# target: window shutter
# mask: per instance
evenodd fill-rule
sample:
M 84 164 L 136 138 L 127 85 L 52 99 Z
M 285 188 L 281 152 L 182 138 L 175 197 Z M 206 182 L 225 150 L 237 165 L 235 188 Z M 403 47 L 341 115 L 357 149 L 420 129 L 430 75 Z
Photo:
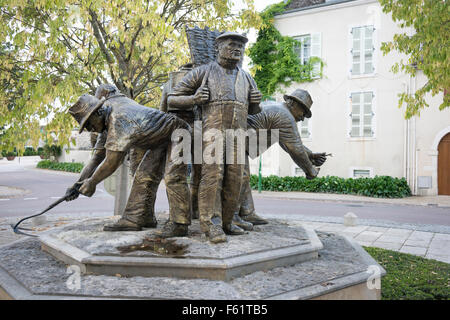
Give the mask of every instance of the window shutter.
M 351 111 L 350 115 L 351 119 L 351 126 L 350 137 L 374 137 L 374 132 L 373 130 L 374 126 L 373 119 L 375 115 L 373 107 L 373 98 L 374 96 L 372 92 L 359 92 L 351 94 Z
M 321 58 L 321 33 L 312 33 L 311 36 L 311 56 Z M 316 62 L 313 66 L 312 75 L 313 78 L 319 78 L 321 75 L 321 64 L 320 62 Z

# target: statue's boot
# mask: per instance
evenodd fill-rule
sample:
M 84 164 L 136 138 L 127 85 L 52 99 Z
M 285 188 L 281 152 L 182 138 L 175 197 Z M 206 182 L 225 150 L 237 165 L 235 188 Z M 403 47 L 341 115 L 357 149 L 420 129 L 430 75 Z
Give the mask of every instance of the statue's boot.
M 254 213 L 252 213 L 248 215 L 241 215 L 241 217 L 244 221 L 252 223 L 254 225 L 261 225 L 268 224 L 268 221 L 260 217 L 256 214 Z
M 179 237 L 183 237 L 188 235 L 188 226 L 189 225 L 176 223 L 168 220 L 163 227 L 161 231 L 157 232 L 157 235 L 162 238 Z
M 105 225 L 103 229 L 105 231 L 140 231 L 143 229 L 140 225 L 128 220 L 121 218 L 116 223 Z
M 157 226 L 157 221 L 154 215 L 145 215 L 143 219 L 143 223 L 142 227 L 145 228 L 156 228 Z
M 228 235 L 241 235 L 245 234 L 245 230 L 232 223 L 231 224 L 225 225 L 223 228 L 224 232 Z
M 221 226 L 213 224 L 213 225 L 210 226 L 208 232 L 207 230 L 206 234 L 208 237 L 210 242 L 215 243 L 227 242 L 227 238 L 225 233 Z
M 232 220 L 233 224 L 247 231 L 252 231 L 253 229 L 253 224 L 244 220 L 236 213 L 235 213 Z

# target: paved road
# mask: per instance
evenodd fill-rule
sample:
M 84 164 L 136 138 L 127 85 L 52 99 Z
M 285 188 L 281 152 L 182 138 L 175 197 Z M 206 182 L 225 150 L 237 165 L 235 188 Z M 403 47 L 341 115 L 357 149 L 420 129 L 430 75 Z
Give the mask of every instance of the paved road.
M 48 171 L 43 170 L 18 168 L 16 171 L 0 172 L 0 185 L 15 187 L 25 189 L 29 192 L 17 198 L 4 198 L 0 199 L 0 217 L 25 216 L 40 212 L 52 203 L 65 194 L 65 190 L 77 180 L 77 175 L 73 174 Z M 113 212 L 114 204 L 114 198 L 106 192 L 101 184 L 92 198 L 81 196 L 75 201 L 62 203 L 50 211 L 52 213 L 67 213 L 90 212 L 94 213 Z
M 299 215 L 314 217 L 341 217 L 348 212 L 353 212 L 361 219 L 366 219 L 390 221 L 397 223 L 421 224 L 450 226 L 450 210 L 446 208 L 419 206 L 397 205 L 366 203 L 335 202 L 303 200 L 293 200 L 261 197 L 255 192 L 255 205 L 258 212 L 262 214 Z M 42 210 L 59 197 L 63 195 L 67 187 L 73 184 L 77 178 L 76 174 L 63 173 L 19 167 L 10 167 L 10 170 L 0 170 L 0 185 L 12 186 L 27 189 L 29 193 L 17 198 L 0 199 L 0 217 L 24 216 L 36 213 Z M 105 191 L 102 184 L 92 198 L 81 197 L 75 201 L 62 203 L 50 212 L 55 214 L 100 213 L 113 213 L 114 203 L 114 198 Z M 163 183 L 158 192 L 156 204 L 156 211 L 162 211 L 168 210 L 168 204 Z
M 300 200 L 278 199 L 259 197 L 255 191 L 254 197 L 255 199 L 255 206 L 258 213 L 281 213 L 287 215 L 292 214 L 300 214 L 306 216 L 312 216 L 343 217 L 346 213 L 351 212 L 355 213 L 360 219 L 364 219 L 390 221 L 398 223 L 423 224 L 432 225 L 443 225 L 450 226 L 450 209 L 445 208 L 405 205 L 395 205 L 371 203 L 355 203 Z

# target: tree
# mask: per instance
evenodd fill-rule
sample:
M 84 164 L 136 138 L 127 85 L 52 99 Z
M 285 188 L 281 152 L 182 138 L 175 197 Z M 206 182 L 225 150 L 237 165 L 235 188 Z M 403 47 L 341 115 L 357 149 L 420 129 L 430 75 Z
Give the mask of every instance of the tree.
M 293 81 L 300 82 L 313 81 L 313 71 L 316 72 L 316 65 L 320 71 L 323 64 L 319 57 L 311 57 L 306 64 L 302 64 L 295 49 L 300 46 L 300 42 L 288 36 L 282 36 L 273 24 L 275 15 L 284 11 L 289 2 L 282 1 L 282 2 L 268 6 L 261 14 L 262 24 L 258 32 L 257 41 L 249 49 L 249 56 L 252 60 L 253 66 L 254 78 L 264 98 L 269 98 L 278 90 L 283 86 L 289 86 Z
M 415 115 L 420 115 L 420 111 L 429 106 L 425 100 L 425 96 L 430 93 L 434 96 L 440 92 L 444 92 L 444 98 L 439 107 L 440 111 L 450 106 L 450 29 L 449 2 L 444 0 L 380 0 L 384 13 L 391 13 L 394 21 L 398 21 L 401 28 L 412 28 L 414 32 L 412 35 L 406 33 L 396 34 L 391 42 L 383 43 L 381 49 L 385 55 L 394 50 L 404 53 L 408 56 L 407 60 L 401 60 L 392 67 L 392 71 L 396 73 L 402 71 L 414 77 L 420 69 L 427 78 L 427 83 L 413 93 L 400 93 L 399 107 L 406 104 L 405 118 L 409 118 Z
M 167 79 L 168 74 L 190 59 L 184 29 L 185 25 L 196 25 L 225 30 L 247 29 L 258 25 L 259 17 L 253 6 L 253 0 L 246 0 L 248 8 L 234 14 L 231 0 L 129 0 L 125 1 L 63 0 L 0 0 L 0 37 L 5 46 L 0 53 L 0 86 L 0 127 L 4 127 L 2 141 L 9 149 L 16 144 L 22 145 L 24 139 L 40 137 L 39 122 L 47 117 L 53 118 L 46 126 L 45 135 L 50 143 L 67 144 L 70 132 L 75 123 L 65 111 L 83 93 L 93 93 L 100 83 L 113 83 L 127 96 L 146 106 L 158 106 L 162 85 Z

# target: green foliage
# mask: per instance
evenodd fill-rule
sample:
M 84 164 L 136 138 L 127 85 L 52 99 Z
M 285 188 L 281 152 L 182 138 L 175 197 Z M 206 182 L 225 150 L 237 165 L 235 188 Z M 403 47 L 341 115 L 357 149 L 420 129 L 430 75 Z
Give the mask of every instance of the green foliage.
M 288 86 L 293 82 L 302 82 L 313 81 L 312 75 L 313 67 L 316 63 L 320 63 L 322 68 L 322 61 L 316 57 L 312 57 L 306 64 L 302 64 L 295 50 L 300 44 L 300 42 L 288 36 L 284 36 L 273 26 L 274 15 L 283 12 L 285 7 L 288 3 L 280 2 L 280 3 L 269 6 L 261 13 L 262 25 L 258 32 L 257 41 L 248 50 L 253 65 L 252 70 L 254 77 L 259 89 L 262 93 L 264 98 L 269 98 L 278 90 L 283 86 Z
M 373 178 L 368 178 L 346 179 L 334 176 L 319 177 L 312 180 L 308 180 L 304 177 L 280 177 L 272 175 L 267 177 L 262 177 L 262 190 L 271 191 L 294 191 L 307 192 L 326 193 L 349 194 L 361 195 L 370 197 L 385 198 L 399 198 L 411 196 L 411 191 L 405 179 L 394 178 L 389 176 L 377 176 Z M 257 189 L 258 185 L 258 175 L 251 175 L 250 182 L 252 189 Z
M 450 272 L 450 264 L 416 256 L 378 248 L 363 247 L 387 272 L 386 276 L 381 279 L 382 300 L 450 300 L 449 278 Z
M 247 8 L 237 12 L 232 10 L 232 0 L 130 0 L 126 1 L 60 0 L 0 0 L 0 137 L 1 149 L 12 150 L 15 146 L 22 151 L 31 138 L 31 146 L 36 148 L 40 138 L 61 146 L 68 145 L 71 131 L 76 123 L 66 111 L 83 92 L 93 94 L 100 83 L 113 83 L 126 95 L 141 104 L 151 107 L 158 106 L 161 93 L 161 85 L 168 79 L 168 73 L 189 61 L 189 52 L 184 29 L 185 25 L 195 24 L 221 30 L 236 30 L 259 26 L 260 19 L 251 0 L 245 0 Z M 39 127 L 42 121 L 48 122 L 44 131 Z
M 85 165 L 82 163 L 69 163 L 61 162 L 61 163 L 49 160 L 43 160 L 39 162 L 38 161 L 37 168 L 54 170 L 61 171 L 80 173 Z
M 449 1 L 433 0 L 379 0 L 385 13 L 391 13 L 394 21 L 398 21 L 401 28 L 412 28 L 415 33 L 407 32 L 395 35 L 393 41 L 382 44 L 381 49 L 385 55 L 394 50 L 406 54 L 408 58 L 395 64 L 392 69 L 395 73 L 402 71 L 414 77 L 420 69 L 429 80 L 420 88 L 412 93 L 400 93 L 399 106 L 406 105 L 405 117 L 409 118 L 415 115 L 420 115 L 421 110 L 429 106 L 425 100 L 426 95 L 430 93 L 434 96 L 440 92 L 444 92 L 444 99 L 439 107 L 440 111 L 450 106 L 450 15 Z
M 16 151 L 9 151 L 3 150 L 1 153 L 3 157 L 9 157 L 16 156 L 18 155 Z
M 26 147 L 24 152 L 23 155 L 24 156 L 34 156 L 38 155 L 38 151 L 36 151 L 31 147 Z
M 42 155 L 47 158 L 48 158 L 51 156 L 55 157 L 56 158 L 60 156 L 62 151 L 61 152 L 61 147 L 57 145 L 52 145 L 46 144 L 43 149 L 42 151 Z

